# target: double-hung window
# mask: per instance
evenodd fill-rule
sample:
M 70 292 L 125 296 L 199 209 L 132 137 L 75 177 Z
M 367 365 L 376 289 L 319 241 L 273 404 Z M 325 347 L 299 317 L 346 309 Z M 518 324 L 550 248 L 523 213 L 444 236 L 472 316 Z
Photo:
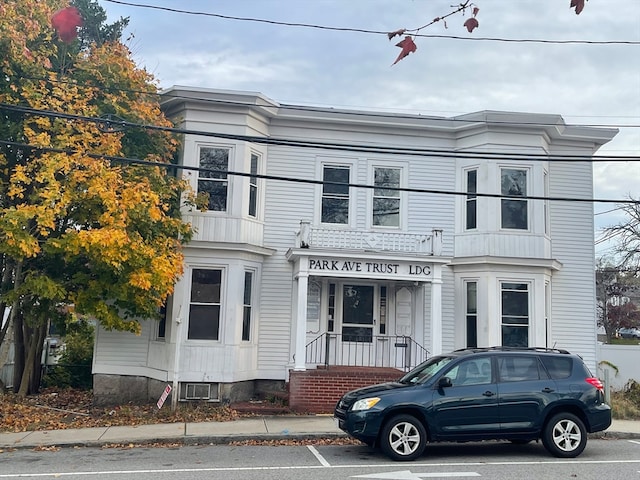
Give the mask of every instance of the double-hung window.
M 243 305 L 243 313 L 242 336 L 242 341 L 249 341 L 251 338 L 252 300 L 253 280 L 253 271 L 245 271 L 244 280 Z
M 257 215 L 258 182 L 258 170 L 259 156 L 252 152 L 250 162 L 250 172 L 251 176 L 249 178 L 249 196 L 248 215 L 255 218 Z
M 527 347 L 529 342 L 529 285 L 525 283 L 501 282 L 501 317 L 502 345 L 512 347 Z
M 197 194 L 205 194 L 209 197 L 207 206 L 209 211 L 226 211 L 227 207 L 228 183 L 227 172 L 229 168 L 230 149 L 226 148 L 212 147 L 201 147 L 199 155 L 199 165 L 200 169 L 198 173 L 197 190 Z
M 477 229 L 477 169 L 466 170 L 466 189 L 467 195 L 465 201 L 465 230 Z
M 218 269 L 192 269 L 192 275 L 188 330 L 188 339 L 207 340 L 218 340 L 220 331 L 221 297 L 222 270 Z
M 478 346 L 477 336 L 478 324 L 477 295 L 477 282 L 473 281 L 465 282 L 465 301 L 466 339 L 466 346 L 470 348 L 474 348 Z
M 527 196 L 527 170 L 523 169 L 501 168 L 501 194 L 509 197 L 507 198 L 501 198 L 501 224 L 502 228 L 507 229 L 528 230 L 528 203 L 526 198 L 517 198 Z
M 325 165 L 323 169 L 323 182 L 321 208 L 321 222 L 333 224 L 349 224 L 350 186 L 349 188 L 350 170 L 349 166 L 329 165 Z
M 401 171 L 399 168 L 375 167 L 374 172 L 373 209 L 373 226 L 396 227 L 400 227 L 400 216 L 401 202 L 400 193 Z

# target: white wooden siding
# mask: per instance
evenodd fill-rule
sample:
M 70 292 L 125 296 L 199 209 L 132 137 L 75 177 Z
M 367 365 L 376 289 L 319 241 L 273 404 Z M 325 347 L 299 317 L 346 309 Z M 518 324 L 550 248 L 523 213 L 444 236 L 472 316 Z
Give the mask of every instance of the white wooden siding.
M 586 363 L 595 372 L 596 338 L 594 238 L 593 205 L 587 202 L 563 202 L 558 201 L 550 203 L 550 210 L 553 256 L 563 264 L 563 268 L 554 274 L 552 280 L 552 300 L 551 312 L 552 338 L 558 348 L 565 348 L 584 357 Z M 553 162 L 550 168 L 550 195 L 560 197 L 593 198 L 591 163 L 582 163 L 571 163 Z

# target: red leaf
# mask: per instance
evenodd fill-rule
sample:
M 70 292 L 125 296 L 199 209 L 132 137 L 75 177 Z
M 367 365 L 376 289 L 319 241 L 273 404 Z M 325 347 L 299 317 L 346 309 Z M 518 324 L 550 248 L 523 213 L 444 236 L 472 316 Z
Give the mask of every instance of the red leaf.
M 479 21 L 475 18 L 470 18 L 465 21 L 464 25 L 470 33 L 476 28 L 479 26 Z
M 473 10 L 473 15 L 474 17 L 477 16 L 478 12 L 479 12 L 479 8 L 478 7 L 474 7 Z
M 82 26 L 83 22 L 79 12 L 75 7 L 70 6 L 59 10 L 54 13 L 51 18 L 51 25 L 56 31 L 60 39 L 61 40 L 66 43 L 70 43 L 74 41 L 77 36 L 77 27 Z
M 400 29 L 393 32 L 389 32 L 388 35 L 389 40 L 390 40 L 396 36 L 399 36 L 405 33 L 406 29 L 402 28 L 404 29 Z
M 575 6 L 575 12 L 578 16 L 584 8 L 585 0 L 571 0 L 570 7 L 570 8 L 574 8 Z
M 411 53 L 416 51 L 417 47 L 413 40 L 410 36 L 406 36 L 403 40 L 396 44 L 396 46 L 402 48 L 400 53 L 392 65 L 394 65 L 399 61 L 404 58 Z

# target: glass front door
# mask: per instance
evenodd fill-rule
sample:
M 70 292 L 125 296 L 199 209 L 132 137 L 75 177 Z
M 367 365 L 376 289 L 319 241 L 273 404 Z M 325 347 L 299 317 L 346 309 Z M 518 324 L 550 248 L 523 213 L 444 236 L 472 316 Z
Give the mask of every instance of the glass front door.
M 372 343 L 374 332 L 374 286 L 370 285 L 343 285 L 342 331 L 342 341 L 347 342 Z

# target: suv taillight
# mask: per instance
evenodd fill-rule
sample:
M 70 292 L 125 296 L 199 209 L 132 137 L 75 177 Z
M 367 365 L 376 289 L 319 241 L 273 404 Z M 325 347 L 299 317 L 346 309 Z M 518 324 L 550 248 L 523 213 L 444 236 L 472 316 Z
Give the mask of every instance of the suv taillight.
M 604 387 L 602 383 L 599 379 L 595 377 L 590 377 L 592 378 L 586 378 L 585 381 L 593 386 L 599 390 L 602 391 L 604 390 Z

